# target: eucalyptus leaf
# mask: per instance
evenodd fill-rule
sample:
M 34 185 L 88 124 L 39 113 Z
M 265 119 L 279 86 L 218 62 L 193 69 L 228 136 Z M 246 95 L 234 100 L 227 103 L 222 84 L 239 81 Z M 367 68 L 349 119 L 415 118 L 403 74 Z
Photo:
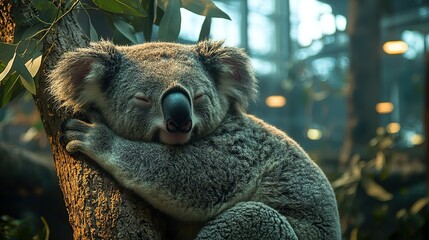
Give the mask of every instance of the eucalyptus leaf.
M 202 41 L 209 38 L 211 27 L 212 18 L 210 17 L 206 17 L 202 25 L 198 41 Z
M 392 199 L 393 197 L 393 195 L 386 190 L 380 185 L 373 180 L 368 178 L 369 179 L 366 179 L 362 182 L 365 190 L 369 196 L 373 197 L 379 200 L 380 201 L 388 201 Z
M 59 11 L 55 5 L 50 1 L 46 0 L 32 0 L 31 2 L 34 7 L 36 8 L 39 13 L 39 19 L 44 23 L 53 23 L 55 20 L 58 14 L 58 10 Z
M 136 16 L 144 17 L 148 16 L 142 5 L 140 0 L 113 0 L 109 1 L 103 0 L 92 0 L 100 9 L 111 12 L 115 13 L 128 14 Z
M 31 59 L 25 63 L 26 68 L 27 68 L 30 73 L 32 77 L 35 77 L 39 70 L 41 65 L 42 59 L 42 55 L 39 56 L 33 59 Z
M 411 213 L 416 214 L 422 210 L 423 208 L 429 204 L 429 197 L 426 197 L 422 198 L 417 201 L 412 205 L 411 210 L 410 208 Z
M 22 60 L 23 61 L 27 61 L 30 59 L 35 58 L 35 56 L 40 56 L 41 54 L 41 49 L 42 45 L 40 44 L 38 44 L 37 40 L 33 39 L 28 39 L 30 40 L 24 40 L 19 42 L 17 45 L 16 51 Z
M 21 37 L 19 38 L 23 40 L 33 38 L 31 37 L 35 37 L 39 34 L 43 32 L 48 30 L 48 28 L 45 28 L 46 25 L 40 23 L 33 25 L 27 29 L 23 32 Z
M 176 41 L 178 37 L 180 32 L 181 20 L 181 16 L 180 9 L 181 5 L 180 0 L 167 0 L 169 1 L 164 0 L 164 2 L 168 2 L 166 6 L 164 6 L 166 10 L 161 20 L 159 27 L 158 35 L 158 39 L 161 41 L 167 41 L 171 42 Z
M 37 239 L 42 240 L 49 240 L 50 233 L 50 229 L 48 224 L 44 217 L 41 217 L 41 220 L 43 224 L 43 227 L 36 236 L 37 236 Z
M 9 61 L 9 62 L 5 69 L 0 75 L 0 79 L 4 79 L 8 73 L 12 70 L 12 71 L 16 71 L 20 76 L 20 80 L 23 85 L 28 91 L 34 95 L 36 93 L 34 80 L 31 74 L 25 65 L 22 60 L 23 59 L 15 56 L 17 56 L 15 51 L 13 58 Z
M 92 24 L 91 20 L 89 23 L 90 37 L 91 41 L 98 41 L 99 39 L 99 37 L 96 30 Z
M 25 88 L 20 84 L 18 84 L 19 78 L 19 76 L 16 72 L 2 82 L 0 86 L 0 96 L 1 100 L 0 104 L 0 108 L 5 106 L 7 104 L 25 91 Z
M 162 18 L 163 18 L 164 14 L 164 10 L 159 7 L 157 7 L 156 10 L 154 20 L 154 24 L 158 26 L 159 26 Z
M 145 41 L 149 42 L 152 38 L 153 26 L 156 16 L 157 6 L 157 1 L 148 0 L 150 1 L 144 1 L 144 7 L 148 14 L 148 18 L 140 18 L 140 22 L 136 24 L 141 28 L 137 31 L 142 31 L 144 35 Z
M 16 44 L 9 44 L 1 42 L 0 43 L 0 60 L 4 62 L 7 62 L 14 56 L 17 46 Z
M 20 80 L 23 85 L 30 93 L 35 94 L 35 83 L 33 77 L 23 62 L 25 58 L 30 59 L 37 51 L 37 45 L 34 45 L 32 41 L 24 41 L 17 45 L 4 44 L 3 42 L 0 46 L 2 49 L 0 57 L 3 62 L 5 58 L 8 58 L 11 53 L 13 45 L 13 53 L 11 58 L 8 62 L 5 68 L 0 75 L 0 81 L 5 79 L 10 73 L 17 72 L 20 76 Z M 39 60 L 42 60 L 37 58 L 36 65 L 32 66 L 32 71 L 34 72 L 37 64 L 39 64 L 37 71 L 40 66 Z M 21 55 L 18 58 L 18 52 Z M 37 55 L 41 57 L 41 54 Z
M 211 17 L 222 18 L 226 19 L 231 20 L 229 16 L 224 12 L 217 7 L 211 0 L 181 0 L 182 7 L 183 7 L 189 10 L 194 13 L 204 16 Z
M 35 95 L 36 93 L 36 89 L 34 80 L 31 74 L 21 59 L 16 59 L 14 68 L 20 76 L 20 80 L 22 84 L 31 94 Z
M 144 40 L 147 42 L 151 41 L 152 34 L 153 28 L 153 17 L 151 20 L 150 15 L 151 15 L 149 12 L 149 16 L 144 18 L 142 17 L 134 17 L 131 22 L 131 24 L 134 28 L 136 33 L 142 33 L 144 37 Z
M 5 79 L 6 79 L 6 78 L 12 70 L 12 69 L 15 64 L 16 58 L 17 60 L 16 56 L 16 52 L 15 52 L 12 57 L 8 62 L 6 66 L 2 72 L 0 74 L 0 82 Z
M 113 34 L 112 35 L 112 39 L 113 43 L 117 44 L 118 45 L 130 45 L 131 43 L 132 42 L 117 30 L 114 30 Z
M 133 43 L 138 43 L 135 33 L 134 27 L 130 24 L 124 21 L 123 19 L 119 18 L 115 18 L 113 21 L 113 23 L 116 29 L 124 36 Z

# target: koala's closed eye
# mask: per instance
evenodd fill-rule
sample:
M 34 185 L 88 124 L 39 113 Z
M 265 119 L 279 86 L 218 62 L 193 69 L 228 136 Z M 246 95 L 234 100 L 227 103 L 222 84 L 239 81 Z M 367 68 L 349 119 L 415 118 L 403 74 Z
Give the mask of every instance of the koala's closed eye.
M 152 103 L 152 102 L 149 97 L 140 92 L 138 92 L 134 95 L 133 99 L 133 103 L 134 102 L 138 105 L 142 107 L 147 107 L 151 105 Z
M 193 99 L 194 101 L 198 101 L 202 99 L 204 95 L 203 93 L 197 93 L 194 97 Z

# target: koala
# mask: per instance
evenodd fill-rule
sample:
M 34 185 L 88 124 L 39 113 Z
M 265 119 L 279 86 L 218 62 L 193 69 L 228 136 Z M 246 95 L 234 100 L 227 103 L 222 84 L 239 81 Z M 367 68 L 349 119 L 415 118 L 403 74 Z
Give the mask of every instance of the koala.
M 102 41 L 65 54 L 48 76 L 49 90 L 58 105 L 71 111 L 88 113 L 89 119 L 67 119 L 63 125 L 61 140 L 69 153 L 82 152 L 112 175 L 121 185 L 133 191 L 155 208 L 170 217 L 169 238 L 177 239 L 341 239 L 341 234 L 337 204 L 333 190 L 324 174 L 297 143 L 280 130 L 245 112 L 247 105 L 257 94 L 257 83 L 249 58 L 242 49 L 223 46 L 222 42 L 205 41 L 192 45 L 158 42 L 129 46 L 117 46 L 108 41 Z

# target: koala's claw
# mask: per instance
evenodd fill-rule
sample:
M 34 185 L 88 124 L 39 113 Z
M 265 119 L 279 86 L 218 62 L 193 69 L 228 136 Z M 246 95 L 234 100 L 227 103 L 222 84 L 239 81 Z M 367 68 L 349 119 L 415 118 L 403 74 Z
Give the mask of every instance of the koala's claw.
M 92 126 L 90 124 L 78 119 L 71 119 L 64 121 L 61 127 L 62 133 L 60 140 L 61 143 L 66 149 L 69 153 L 74 153 L 78 151 L 81 151 L 85 149 L 85 143 L 88 143 L 87 138 L 86 140 L 88 134 L 91 130 Z
M 109 145 L 109 140 L 111 140 L 112 134 L 110 130 L 103 124 L 98 121 L 100 120 L 99 116 L 91 114 L 90 117 L 91 123 L 86 122 L 79 119 L 69 119 L 64 122 L 61 127 L 62 131 L 62 134 L 60 138 L 61 143 L 69 153 L 81 152 L 89 156 L 93 156 L 104 147 Z

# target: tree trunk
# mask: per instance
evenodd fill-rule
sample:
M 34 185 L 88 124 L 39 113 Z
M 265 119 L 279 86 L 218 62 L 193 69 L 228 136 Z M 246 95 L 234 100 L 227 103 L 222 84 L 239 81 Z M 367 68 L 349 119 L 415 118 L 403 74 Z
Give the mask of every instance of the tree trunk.
M 160 231 L 164 228 L 161 224 L 161 214 L 154 210 L 131 192 L 122 188 L 115 180 L 90 160 L 81 155 L 70 156 L 59 143 L 60 126 L 64 119 L 72 117 L 64 112 L 54 110 L 52 98 L 46 90 L 46 75 L 55 65 L 62 54 L 77 47 L 84 47 L 88 45 L 88 40 L 79 27 L 71 13 L 61 20 L 44 40 L 44 61 L 37 92 L 34 97 L 50 142 L 54 158 L 56 169 L 70 221 L 74 234 L 74 239 L 160 239 L 164 238 Z M 30 7 L 29 1 L 18 1 L 13 7 L 15 11 L 25 12 L 29 17 L 33 17 L 35 13 Z
M 11 8 L 12 6 L 8 0 L 0 0 L 0 30 L 1 28 L 0 35 L 0 42 L 11 43 L 13 42 L 13 36 L 15 24 L 14 23 L 11 14 Z
M 380 91 L 380 74 L 379 70 L 381 46 L 380 41 L 380 8 L 378 0 L 349 0 L 349 15 L 348 30 L 350 42 L 350 65 L 349 86 L 347 100 L 347 105 L 348 113 L 345 134 L 345 138 L 340 157 L 340 165 L 343 167 L 354 154 L 358 154 L 366 156 L 366 151 L 369 142 L 376 134 L 376 130 L 378 126 L 378 115 L 375 109 L 375 105 L 379 101 Z

